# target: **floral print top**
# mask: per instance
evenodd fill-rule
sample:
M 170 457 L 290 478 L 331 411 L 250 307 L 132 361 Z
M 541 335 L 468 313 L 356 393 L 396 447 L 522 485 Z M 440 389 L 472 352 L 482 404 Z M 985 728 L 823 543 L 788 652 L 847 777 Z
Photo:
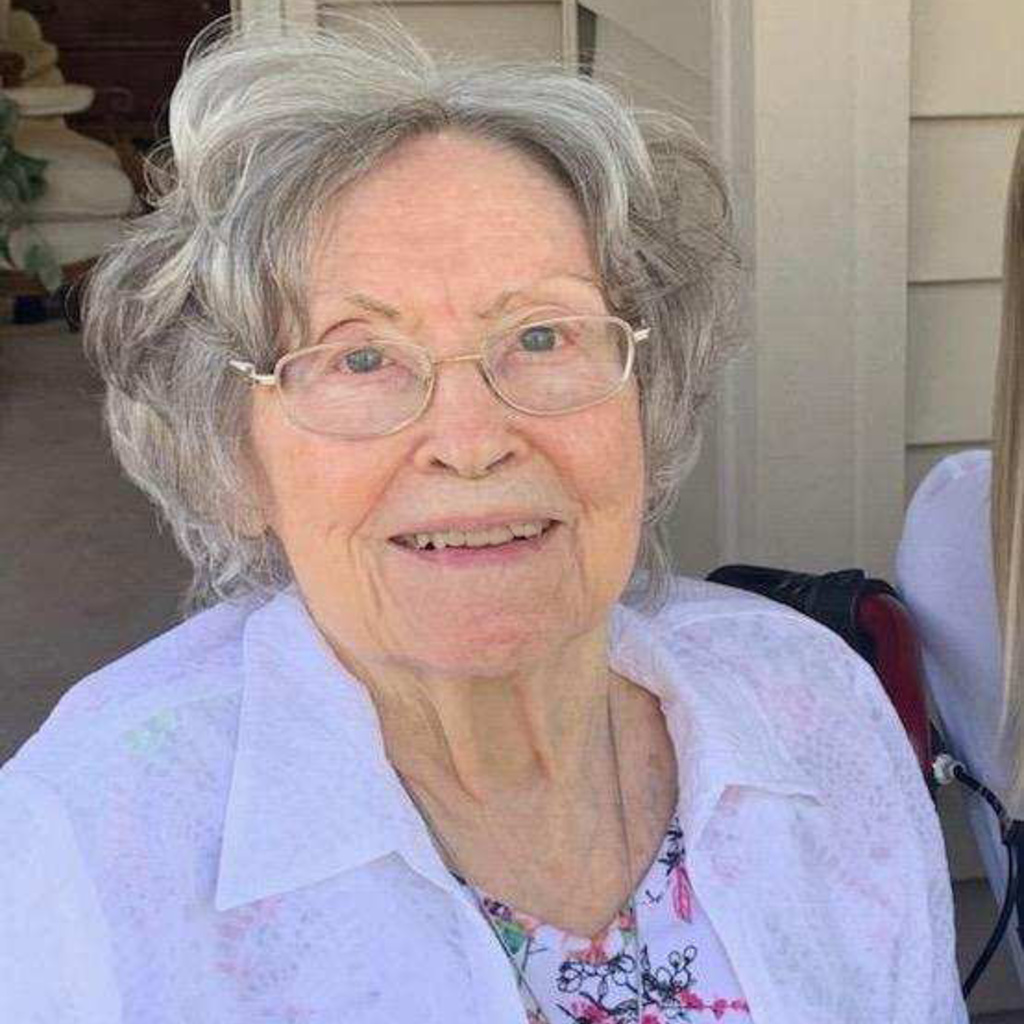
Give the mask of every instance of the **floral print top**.
M 515 910 L 459 878 L 474 895 L 517 970 L 530 1024 L 700 1024 L 722 1021 L 726 1024 L 750 1024 L 749 1010 L 727 956 L 692 889 L 686 869 L 683 832 L 677 815 L 673 817 L 656 857 L 633 897 L 634 908 L 627 906 L 605 930 L 592 938 L 581 938 Z M 637 974 L 642 976 L 643 1010 L 637 1019 Z M 640 940 L 640 963 L 637 971 L 637 926 Z

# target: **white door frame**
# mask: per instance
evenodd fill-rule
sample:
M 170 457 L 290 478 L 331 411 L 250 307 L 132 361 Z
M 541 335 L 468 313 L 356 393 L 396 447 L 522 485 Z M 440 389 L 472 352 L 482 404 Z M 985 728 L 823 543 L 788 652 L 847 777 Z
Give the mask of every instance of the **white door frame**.
M 771 563 L 812 571 L 855 565 L 889 575 L 904 506 L 907 201 L 911 0 L 715 0 L 716 144 L 731 173 L 755 277 L 746 317 L 753 338 L 751 350 L 730 372 L 719 408 L 720 536 L 722 559 Z

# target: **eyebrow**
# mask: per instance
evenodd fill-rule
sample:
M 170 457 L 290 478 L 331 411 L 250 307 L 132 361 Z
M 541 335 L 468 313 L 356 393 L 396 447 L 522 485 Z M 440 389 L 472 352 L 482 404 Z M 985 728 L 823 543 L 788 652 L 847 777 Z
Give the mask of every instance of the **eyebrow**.
M 510 304 L 518 298 L 527 297 L 536 291 L 538 287 L 546 283 L 542 281 L 535 283 L 532 287 L 525 290 L 521 289 L 511 289 L 500 293 L 496 300 L 479 315 L 481 319 L 490 319 L 505 311 Z M 588 285 L 601 292 L 601 288 L 598 282 L 589 276 L 572 273 L 559 274 L 557 280 L 567 279 Z
M 545 281 L 538 282 L 524 289 L 509 289 L 501 292 L 491 304 L 477 316 L 482 320 L 493 319 L 501 314 L 517 299 L 528 297 L 536 292 L 539 287 L 554 280 L 569 280 L 585 284 L 602 293 L 600 283 L 590 276 L 569 272 Z M 403 314 L 400 310 L 364 293 L 357 292 L 340 295 L 341 300 L 364 311 L 378 315 L 392 322 L 400 320 Z M 342 321 L 337 321 L 329 326 L 321 335 L 326 334 Z
M 364 310 L 384 317 L 390 320 L 398 320 L 401 316 L 401 312 L 397 309 L 362 293 L 352 293 L 341 296 L 344 301 Z

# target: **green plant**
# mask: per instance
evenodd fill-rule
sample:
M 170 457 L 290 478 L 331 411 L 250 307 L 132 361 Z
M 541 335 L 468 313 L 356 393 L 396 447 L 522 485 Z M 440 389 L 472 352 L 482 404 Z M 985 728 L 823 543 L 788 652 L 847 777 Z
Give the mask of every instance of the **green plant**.
M 16 104 L 0 93 L 0 257 L 10 265 L 37 278 L 48 291 L 53 292 L 62 284 L 62 271 L 54 252 L 33 225 L 29 205 L 44 193 L 46 186 L 44 172 L 48 161 L 26 155 L 15 148 L 13 136 L 20 116 Z

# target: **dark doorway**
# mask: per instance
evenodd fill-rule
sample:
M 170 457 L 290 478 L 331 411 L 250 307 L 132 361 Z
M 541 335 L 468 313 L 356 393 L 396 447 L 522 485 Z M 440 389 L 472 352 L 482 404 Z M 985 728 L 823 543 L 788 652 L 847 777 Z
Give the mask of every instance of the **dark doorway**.
M 70 120 L 73 128 L 104 139 L 111 116 L 115 117 L 120 133 L 138 141 L 142 148 L 166 133 L 166 107 L 188 45 L 203 26 L 230 12 L 230 0 L 14 0 L 14 6 L 32 13 L 40 22 L 44 38 L 59 48 L 61 68 L 67 81 L 86 84 L 98 90 L 97 101 L 89 111 Z

